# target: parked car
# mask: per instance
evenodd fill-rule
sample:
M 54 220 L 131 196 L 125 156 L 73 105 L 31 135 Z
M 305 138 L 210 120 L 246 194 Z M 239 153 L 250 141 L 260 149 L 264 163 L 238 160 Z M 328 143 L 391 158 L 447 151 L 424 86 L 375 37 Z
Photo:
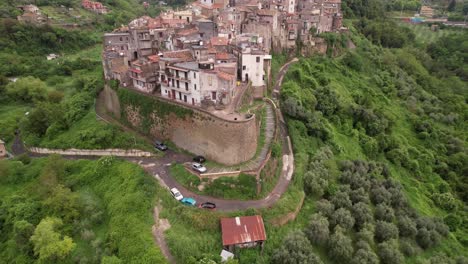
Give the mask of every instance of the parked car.
M 200 173 L 203 173 L 207 171 L 206 166 L 205 168 L 202 164 L 194 162 L 193 164 L 192 162 L 192 168 L 196 171 Z
M 168 148 L 165 144 L 159 141 L 155 141 L 154 146 L 157 149 L 162 151 L 166 151 Z
M 192 198 L 183 198 L 181 201 L 183 204 L 191 206 L 195 206 L 196 204 L 196 200 Z
M 215 210 L 216 208 L 216 204 L 210 202 L 206 202 L 201 204 L 200 203 L 199 208 L 200 208 L 212 210 Z
M 204 163 L 206 160 L 204 156 L 199 155 L 199 156 L 194 157 L 193 160 L 195 162 L 200 163 Z
M 176 200 L 181 201 L 183 198 L 184 200 L 184 198 L 177 188 L 172 188 L 170 191 L 173 196 Z

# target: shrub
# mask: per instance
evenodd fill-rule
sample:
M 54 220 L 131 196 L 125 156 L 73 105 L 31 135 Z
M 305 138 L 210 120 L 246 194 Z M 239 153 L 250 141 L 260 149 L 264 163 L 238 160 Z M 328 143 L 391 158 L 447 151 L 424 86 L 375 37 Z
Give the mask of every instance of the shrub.
M 414 242 L 404 239 L 400 239 L 400 250 L 405 256 L 410 257 L 415 255 L 419 253 L 418 247 L 414 245 Z
M 444 222 L 449 228 L 451 232 L 456 231 L 461 224 L 462 222 L 461 218 L 456 214 L 452 213 L 450 214 L 449 214 L 444 218 Z

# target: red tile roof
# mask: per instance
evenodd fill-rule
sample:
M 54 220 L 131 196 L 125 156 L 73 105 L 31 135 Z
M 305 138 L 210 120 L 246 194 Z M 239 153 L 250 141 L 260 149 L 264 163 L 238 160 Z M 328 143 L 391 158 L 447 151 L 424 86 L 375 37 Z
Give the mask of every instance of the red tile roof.
M 229 58 L 229 54 L 227 53 L 217 53 L 215 57 L 216 60 L 228 60 Z
M 192 54 L 190 50 L 179 50 L 175 51 L 163 52 L 163 58 L 178 58 L 186 60 L 184 61 L 189 61 L 193 59 Z
M 224 72 L 219 71 L 217 74 L 218 77 L 224 80 L 231 81 L 235 79 L 235 76 Z M 223 240 L 224 242 L 224 239 Z
M 159 56 L 157 55 L 151 55 L 147 57 L 149 58 L 148 59 L 152 62 L 159 62 Z
M 266 240 L 266 234 L 262 217 L 257 215 L 258 216 L 249 216 L 230 218 L 222 218 L 221 221 L 222 234 L 223 246 L 233 245 Z
M 213 46 L 224 46 L 228 45 L 228 40 L 229 42 L 228 38 L 220 37 L 212 37 L 210 41 Z

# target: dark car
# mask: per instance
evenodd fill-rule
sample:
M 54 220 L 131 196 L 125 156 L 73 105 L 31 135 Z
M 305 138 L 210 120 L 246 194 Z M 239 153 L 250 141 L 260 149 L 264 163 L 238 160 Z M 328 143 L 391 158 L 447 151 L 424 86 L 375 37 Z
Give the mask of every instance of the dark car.
M 212 210 L 215 210 L 216 208 L 216 204 L 210 202 L 206 202 L 201 204 L 200 203 L 199 208 L 200 208 Z
M 154 146 L 157 149 L 162 151 L 166 151 L 168 148 L 165 144 L 159 141 L 155 141 Z
M 205 157 L 204 157 L 200 155 L 195 157 L 194 156 L 193 161 L 198 163 L 202 163 L 206 161 Z

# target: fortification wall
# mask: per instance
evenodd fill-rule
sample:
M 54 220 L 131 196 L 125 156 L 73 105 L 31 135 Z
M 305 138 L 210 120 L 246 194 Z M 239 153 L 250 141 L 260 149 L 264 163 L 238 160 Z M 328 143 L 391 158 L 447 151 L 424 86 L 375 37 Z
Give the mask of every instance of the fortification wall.
M 179 147 L 197 155 L 202 155 L 213 161 L 228 165 L 235 165 L 249 160 L 254 157 L 257 146 L 258 130 L 255 116 L 242 120 L 226 120 L 201 109 L 196 109 L 157 97 L 146 96 L 135 91 L 121 88 L 117 93 L 110 89 L 104 95 L 116 94 L 119 100 L 118 104 L 112 99 L 110 104 L 106 104 L 107 110 L 115 113 L 114 105 L 119 106 L 121 120 L 143 133 L 155 139 L 170 140 Z

